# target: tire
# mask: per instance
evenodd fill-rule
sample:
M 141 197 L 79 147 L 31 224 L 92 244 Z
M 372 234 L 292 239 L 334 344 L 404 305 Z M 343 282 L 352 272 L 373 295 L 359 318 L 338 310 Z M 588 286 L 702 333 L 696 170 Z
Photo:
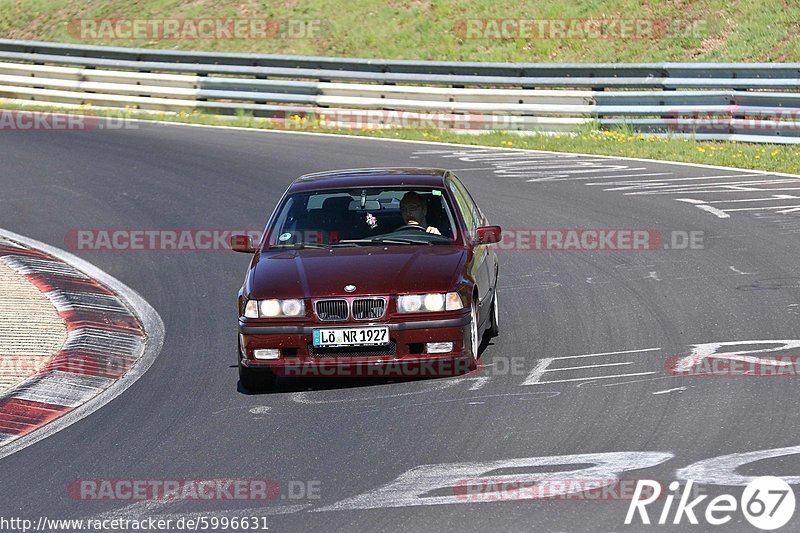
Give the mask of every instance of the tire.
M 490 325 L 486 332 L 487 338 L 492 338 L 499 335 L 499 309 L 498 304 L 497 289 L 495 288 L 493 292 L 493 297 L 491 313 L 491 320 Z
M 275 374 L 271 370 L 253 369 L 244 366 L 241 362 L 241 356 L 240 354 L 238 365 L 239 381 L 243 388 L 250 392 L 261 392 L 270 390 L 274 387 L 276 380 Z
M 470 353 L 473 360 L 476 365 L 479 357 L 479 350 L 481 342 L 481 338 L 479 330 L 477 303 L 477 298 L 473 298 L 473 303 L 471 307 L 470 334 Z

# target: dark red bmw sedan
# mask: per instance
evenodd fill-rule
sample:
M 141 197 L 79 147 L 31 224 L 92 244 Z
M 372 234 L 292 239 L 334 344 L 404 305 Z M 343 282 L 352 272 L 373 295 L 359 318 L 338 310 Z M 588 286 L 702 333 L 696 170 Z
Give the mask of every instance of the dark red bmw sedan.
M 501 228 L 490 224 L 459 179 L 449 170 L 420 168 L 377 168 L 333 171 L 304 175 L 290 185 L 270 218 L 259 243 L 244 235 L 232 236 L 232 249 L 254 254 L 238 299 L 239 371 L 241 385 L 249 390 L 270 388 L 277 376 L 410 377 L 454 375 L 475 368 L 482 336 L 498 333 L 498 304 L 496 293 L 499 266 L 495 252 L 487 245 L 500 241 Z

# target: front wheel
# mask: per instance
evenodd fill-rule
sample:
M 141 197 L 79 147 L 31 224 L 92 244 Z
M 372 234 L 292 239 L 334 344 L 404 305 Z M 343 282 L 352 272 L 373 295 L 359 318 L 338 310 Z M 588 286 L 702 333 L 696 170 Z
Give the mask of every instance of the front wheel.
M 478 318 L 479 318 L 477 307 L 477 298 L 474 298 L 471 308 L 470 319 L 470 350 L 473 360 L 476 364 L 479 357 L 480 339 Z
M 495 337 L 499 335 L 499 312 L 497 291 L 496 287 L 493 292 L 493 298 L 491 312 L 490 325 L 486 333 L 489 338 Z

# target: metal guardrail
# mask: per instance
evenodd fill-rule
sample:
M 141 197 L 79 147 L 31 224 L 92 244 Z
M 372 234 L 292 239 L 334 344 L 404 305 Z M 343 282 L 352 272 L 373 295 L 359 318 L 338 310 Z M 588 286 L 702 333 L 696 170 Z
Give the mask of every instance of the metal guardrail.
M 529 131 L 570 131 L 588 123 L 604 129 L 625 125 L 633 131 L 654 135 L 695 136 L 701 138 L 800 144 L 800 91 L 800 64 L 535 64 L 410 61 L 191 52 L 94 46 L 0 39 L 0 97 L 60 104 L 86 104 L 170 111 L 200 110 L 220 114 L 244 113 L 279 120 L 294 115 L 332 118 L 335 125 L 354 128 L 381 124 L 387 127 L 423 122 L 440 127 L 468 130 L 507 129 Z

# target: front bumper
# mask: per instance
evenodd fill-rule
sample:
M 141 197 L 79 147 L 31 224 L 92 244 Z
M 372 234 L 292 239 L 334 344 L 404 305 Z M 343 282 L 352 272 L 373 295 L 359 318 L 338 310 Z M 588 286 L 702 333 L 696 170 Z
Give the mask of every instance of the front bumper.
M 446 376 L 462 374 L 474 367 L 474 359 L 465 351 L 466 341 L 469 335 L 470 315 L 466 313 L 455 317 L 420 320 L 378 322 L 367 323 L 357 322 L 320 323 L 297 325 L 258 325 L 239 323 L 241 364 L 247 368 L 269 370 L 279 375 L 319 377 L 394 376 Z M 360 327 L 365 326 L 388 326 L 391 344 L 386 347 L 377 347 L 354 350 L 346 348 L 315 350 L 312 345 L 313 330 L 323 328 Z M 452 351 L 445 353 L 426 353 L 425 345 L 432 342 L 453 342 Z M 280 349 L 280 358 L 267 360 L 256 359 L 253 354 L 254 349 Z

